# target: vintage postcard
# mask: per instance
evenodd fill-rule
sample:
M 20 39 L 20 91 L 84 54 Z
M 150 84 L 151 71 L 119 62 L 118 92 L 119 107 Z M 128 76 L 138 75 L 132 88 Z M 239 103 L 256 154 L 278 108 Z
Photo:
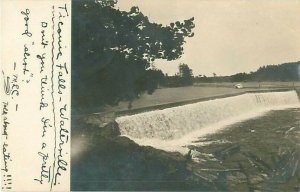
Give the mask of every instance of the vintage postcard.
M 260 0 L 248 1 L 238 0 L 23 0 L 2 0 L 1 6 L 1 191 L 296 191 L 300 190 L 300 26 L 300 1 Z

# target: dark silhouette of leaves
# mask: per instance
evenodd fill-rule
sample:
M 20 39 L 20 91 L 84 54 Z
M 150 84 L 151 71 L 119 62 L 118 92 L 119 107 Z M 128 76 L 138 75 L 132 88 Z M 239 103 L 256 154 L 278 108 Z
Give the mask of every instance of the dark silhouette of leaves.
M 156 77 L 148 77 L 155 74 L 150 72 L 150 65 L 156 59 L 176 60 L 183 54 L 183 45 L 185 42 L 185 38 L 193 36 L 192 30 L 194 27 L 193 18 L 181 22 L 177 21 L 169 26 L 164 26 L 149 21 L 148 17 L 141 12 L 138 7 L 132 7 L 129 12 L 119 10 L 115 8 L 116 0 L 98 1 L 78 1 L 72 2 L 72 10 L 75 16 L 72 19 L 72 53 L 73 83 L 72 87 L 73 99 L 73 107 L 77 108 L 87 108 L 93 106 L 113 105 L 122 100 L 132 100 L 139 94 L 146 91 L 152 93 L 157 86 L 158 82 L 151 79 Z

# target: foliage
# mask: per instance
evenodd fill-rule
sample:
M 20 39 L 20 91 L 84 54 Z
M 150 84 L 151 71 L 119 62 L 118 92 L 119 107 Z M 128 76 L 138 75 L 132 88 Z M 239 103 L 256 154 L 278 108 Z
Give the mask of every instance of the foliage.
M 176 75 L 172 76 L 165 76 L 165 78 L 164 85 L 168 87 L 175 87 L 188 86 L 193 84 L 193 75 L 192 68 L 191 70 L 187 64 L 180 64 L 178 68 L 179 68 L 179 72 Z
M 259 69 L 254 72 L 246 73 L 239 73 L 229 76 L 218 76 L 210 77 L 202 76 L 198 76 L 194 78 L 194 82 L 204 82 L 208 83 L 213 82 L 237 82 L 258 81 L 299 81 L 300 79 L 300 61 L 296 62 L 294 62 L 281 64 L 277 65 L 269 65 L 260 67 Z
M 192 85 L 193 81 L 193 75 L 192 68 L 191 70 L 187 64 L 180 64 L 179 67 L 179 75 L 181 79 L 181 84 L 184 86 L 188 85 Z
M 261 67 L 260 67 L 255 73 L 251 74 L 253 79 L 254 78 L 257 80 L 263 81 L 267 80 L 278 81 L 295 81 L 300 80 L 300 62 L 296 62 L 292 63 L 288 63 L 279 65 L 269 65 Z
M 101 106 L 107 104 L 113 105 L 122 100 L 131 100 L 137 97 L 141 93 L 145 91 L 152 93 L 157 86 L 158 81 L 154 79 L 158 73 L 149 69 L 152 62 L 156 59 L 176 60 L 183 54 L 183 46 L 186 37 L 193 37 L 192 29 L 194 28 L 193 18 L 180 22 L 178 21 L 167 26 L 151 22 L 137 7 L 132 7 L 129 12 L 121 11 L 115 8 L 116 0 L 110 0 L 108 1 L 72 1 L 72 10 L 75 16 L 72 19 L 72 66 L 74 82 L 72 86 L 73 100 L 73 107 L 78 108 L 86 108 L 94 106 Z

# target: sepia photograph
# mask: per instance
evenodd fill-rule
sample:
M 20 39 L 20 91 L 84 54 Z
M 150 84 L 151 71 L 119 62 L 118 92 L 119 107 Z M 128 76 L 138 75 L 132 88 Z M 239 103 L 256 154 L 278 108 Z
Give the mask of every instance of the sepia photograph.
M 71 7 L 71 104 L 71 181 L 71 191 L 300 191 L 300 186 L 300 47 L 300 1 L 266 0 L 119 0 L 73 0 Z

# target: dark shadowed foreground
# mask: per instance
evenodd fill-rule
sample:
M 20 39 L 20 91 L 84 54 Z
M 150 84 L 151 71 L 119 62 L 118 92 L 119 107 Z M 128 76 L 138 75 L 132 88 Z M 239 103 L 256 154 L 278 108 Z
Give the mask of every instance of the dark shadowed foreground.
M 73 131 L 72 152 L 72 190 L 160 190 L 168 190 L 207 189 L 202 182 L 198 183 L 192 182 L 193 172 L 187 169 L 187 165 L 190 160 L 178 153 L 169 153 L 149 147 L 143 147 L 139 146 L 127 138 L 118 136 L 118 131 L 111 131 L 108 127 L 117 126 L 111 124 L 104 128 L 100 132 L 99 128 L 83 124 L 80 126 L 90 126 L 85 129 L 90 131 L 88 135 L 87 132 L 77 131 Z
M 74 126 L 72 138 L 72 190 L 181 190 L 214 191 L 218 190 L 225 191 L 299 191 L 300 173 L 300 167 L 299 163 L 300 155 L 299 141 L 300 137 L 300 110 L 297 108 L 270 112 L 264 116 L 233 125 L 219 133 L 198 139 L 203 141 L 203 146 L 191 146 L 193 159 L 188 155 L 184 156 L 178 153 L 171 153 L 149 147 L 139 146 L 125 137 L 120 138 L 117 125 L 112 123 L 103 128 L 78 122 Z

